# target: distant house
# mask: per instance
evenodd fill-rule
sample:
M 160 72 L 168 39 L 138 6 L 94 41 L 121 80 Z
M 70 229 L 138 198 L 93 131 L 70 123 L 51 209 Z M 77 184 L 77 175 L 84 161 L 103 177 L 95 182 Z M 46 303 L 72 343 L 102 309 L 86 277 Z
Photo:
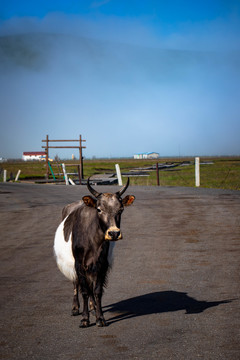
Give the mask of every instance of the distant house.
M 33 160 L 37 160 L 40 161 L 45 160 L 46 156 L 45 152 L 23 152 L 22 159 L 25 161 Z
M 159 156 L 159 153 L 153 152 L 147 152 L 145 153 L 136 154 L 132 157 L 134 157 L 134 159 L 155 159 L 159 158 L 160 154 Z

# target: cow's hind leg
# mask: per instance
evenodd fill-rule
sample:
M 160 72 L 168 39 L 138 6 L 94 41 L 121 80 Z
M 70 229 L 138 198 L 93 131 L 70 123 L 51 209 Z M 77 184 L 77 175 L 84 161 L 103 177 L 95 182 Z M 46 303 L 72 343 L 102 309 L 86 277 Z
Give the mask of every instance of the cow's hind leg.
M 72 307 L 72 316 L 76 316 L 79 315 L 79 307 L 80 309 L 79 298 L 78 294 L 79 292 L 79 285 L 78 280 L 77 280 L 73 282 L 74 290 L 73 302 Z

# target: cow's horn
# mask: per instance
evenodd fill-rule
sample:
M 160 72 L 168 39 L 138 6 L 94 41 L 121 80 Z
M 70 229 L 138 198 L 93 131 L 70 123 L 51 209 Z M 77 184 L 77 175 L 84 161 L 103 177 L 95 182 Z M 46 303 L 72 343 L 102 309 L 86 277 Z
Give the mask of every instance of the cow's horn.
M 121 188 L 116 194 L 117 195 L 120 197 L 127 189 L 129 185 L 129 176 L 126 184 L 126 185 Z
M 91 187 L 90 183 L 89 179 L 90 181 L 90 176 L 87 181 L 87 185 L 88 189 L 96 198 L 102 194 L 100 193 L 99 193 Z

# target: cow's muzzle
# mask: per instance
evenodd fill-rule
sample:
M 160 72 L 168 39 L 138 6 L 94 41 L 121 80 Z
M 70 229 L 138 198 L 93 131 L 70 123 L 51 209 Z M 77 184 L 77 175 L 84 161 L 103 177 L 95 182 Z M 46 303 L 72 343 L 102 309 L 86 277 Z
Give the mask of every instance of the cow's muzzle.
M 116 241 L 122 239 L 122 234 L 120 229 L 116 227 L 111 227 L 106 231 L 105 236 L 105 240 L 114 241 Z

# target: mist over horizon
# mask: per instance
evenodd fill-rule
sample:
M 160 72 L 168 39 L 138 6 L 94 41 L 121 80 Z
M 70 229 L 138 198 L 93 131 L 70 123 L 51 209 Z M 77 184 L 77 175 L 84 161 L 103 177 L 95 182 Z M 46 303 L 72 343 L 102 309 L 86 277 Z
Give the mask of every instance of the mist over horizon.
M 163 34 L 159 37 L 145 24 L 140 21 L 132 22 L 114 18 L 99 18 L 97 23 L 75 16 L 63 16 L 54 13 L 41 19 L 29 18 L 14 18 L 0 22 L 0 76 L 1 90 L 0 105 L 1 121 L 0 156 L 10 158 L 20 158 L 23 151 L 40 151 L 43 139 L 48 135 L 52 139 L 77 139 L 80 133 L 86 141 L 85 157 L 130 157 L 137 153 L 156 151 L 162 156 L 227 155 L 240 155 L 239 139 L 240 125 L 239 117 L 240 71 L 240 47 L 236 34 L 239 34 L 239 19 L 235 17 L 231 22 L 232 30 L 220 20 L 207 24 L 201 32 L 199 26 L 192 26 L 192 32 L 173 34 Z M 57 151 L 57 149 L 50 152 L 50 156 L 71 157 L 69 150 Z M 208 28 L 210 36 L 205 36 Z

